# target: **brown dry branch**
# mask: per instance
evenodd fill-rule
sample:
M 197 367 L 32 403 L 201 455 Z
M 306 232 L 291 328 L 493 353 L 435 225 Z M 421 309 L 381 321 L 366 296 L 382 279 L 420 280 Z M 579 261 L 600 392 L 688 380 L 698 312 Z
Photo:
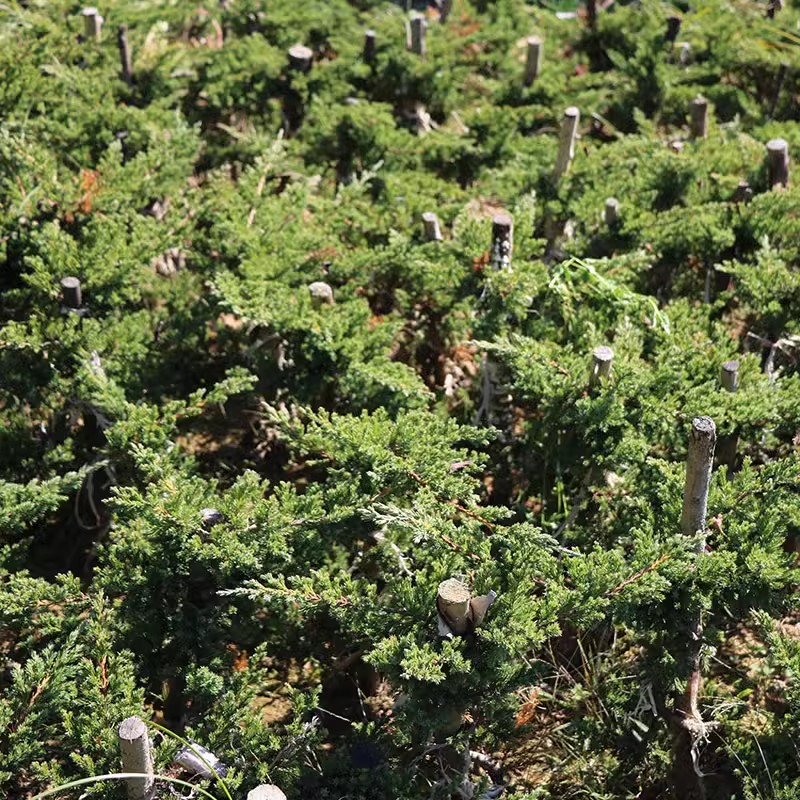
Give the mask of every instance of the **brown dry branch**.
M 634 583 L 645 575 L 656 570 L 660 566 L 670 558 L 669 554 L 664 554 L 647 566 L 625 579 L 615 587 L 609 591 L 605 593 L 604 597 L 608 597 L 616 595 L 628 586 Z

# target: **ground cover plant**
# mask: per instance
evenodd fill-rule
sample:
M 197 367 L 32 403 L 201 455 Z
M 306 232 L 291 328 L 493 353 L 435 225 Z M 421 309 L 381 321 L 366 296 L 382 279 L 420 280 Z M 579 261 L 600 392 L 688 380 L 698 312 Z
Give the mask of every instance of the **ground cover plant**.
M 519 0 L 345 0 L 110 3 L 94 11 L 65 0 L 0 3 L 0 792 L 4 798 L 201 796 L 229 800 L 269 784 L 290 798 L 757 799 L 797 797 L 800 792 L 797 583 L 800 534 L 800 190 L 792 166 L 800 147 L 797 7 L 779 2 L 604 2 L 578 6 Z M 121 762 L 120 723 L 144 719 L 150 760 Z M 158 778 L 114 778 L 128 765 Z M 186 741 L 214 763 L 187 760 Z

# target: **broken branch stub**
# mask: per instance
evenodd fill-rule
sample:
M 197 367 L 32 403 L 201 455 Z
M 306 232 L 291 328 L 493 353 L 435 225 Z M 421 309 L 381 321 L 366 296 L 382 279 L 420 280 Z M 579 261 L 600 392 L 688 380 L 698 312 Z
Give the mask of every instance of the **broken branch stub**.
M 557 183 L 568 170 L 574 157 L 580 113 L 577 107 L 571 106 L 565 110 L 560 129 L 557 155 L 553 173 L 553 182 Z
M 126 779 L 128 800 L 153 800 L 155 789 L 155 784 L 153 776 L 153 764 L 147 727 L 143 720 L 135 715 L 124 720 L 119 726 L 118 735 L 122 764 L 122 771 L 126 773 L 139 773 L 141 777 L 130 778 Z
M 700 416 L 693 419 L 689 440 L 686 475 L 681 523 L 681 530 L 684 535 L 693 537 L 699 532 L 704 532 L 706 527 L 707 506 L 708 494 L 713 464 L 716 441 L 716 425 L 709 416 Z M 699 552 L 705 548 L 705 536 L 703 536 L 698 546 Z
M 438 218 L 434 212 L 423 212 L 422 217 L 425 240 L 428 241 L 441 241 L 443 238 L 440 228 Z
M 529 37 L 527 40 L 527 49 L 526 64 L 524 78 L 524 86 L 529 88 L 539 76 L 541 72 L 543 52 L 542 40 L 537 37 Z
M 767 144 L 767 162 L 770 189 L 774 189 L 779 185 L 788 186 L 789 180 L 789 162 L 788 143 L 782 138 L 771 139 Z
M 513 233 L 513 218 L 507 214 L 498 214 L 493 217 L 492 222 L 491 250 L 490 257 L 491 265 L 494 270 L 502 270 L 511 271 L 512 267 Z

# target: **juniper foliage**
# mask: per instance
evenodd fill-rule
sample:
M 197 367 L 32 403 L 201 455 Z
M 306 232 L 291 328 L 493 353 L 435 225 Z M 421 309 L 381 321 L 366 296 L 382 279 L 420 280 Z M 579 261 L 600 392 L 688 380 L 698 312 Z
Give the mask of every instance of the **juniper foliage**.
M 278 784 L 290 798 L 480 798 L 675 797 L 675 715 L 690 672 L 692 619 L 703 621 L 701 714 L 708 726 L 685 770 L 708 798 L 790 798 L 797 793 L 796 611 L 800 405 L 797 180 L 770 191 L 765 144 L 777 136 L 789 142 L 790 168 L 800 147 L 795 69 L 798 11 L 702 0 L 683 7 L 676 41 L 665 35 L 674 10 L 652 0 L 603 7 L 595 23 L 521 0 L 455 0 L 444 24 L 430 3 L 425 58 L 406 48 L 407 7 L 381 0 L 277 2 L 109 4 L 100 41 L 88 40 L 74 3 L 5 2 L 0 62 L 0 789 L 10 799 L 119 769 L 116 725 L 134 713 L 205 745 L 227 765 L 226 785 L 239 797 L 263 781 Z M 688 436 L 695 415 L 712 416 L 719 434 L 703 547 L 679 531 Z M 452 577 L 496 600 L 465 635 L 450 636 L 437 617 L 437 588 Z M 561 116 L 573 104 L 581 110 L 580 136 L 569 172 L 552 183 Z M 491 218 L 502 211 L 515 220 L 511 270 L 494 271 L 490 262 Z M 689 136 L 688 103 L 700 92 L 709 100 L 707 137 Z M 526 38 L 543 39 L 543 73 L 525 87 Z M 113 29 L 127 24 L 134 80 L 123 81 Z M 591 352 L 599 344 L 614 348 L 610 377 L 590 381 Z M 175 741 L 153 732 L 156 771 L 174 770 Z M 301 41 L 314 52 L 309 72 L 291 68 L 286 50 Z M 82 282 L 79 308 L 64 302 L 60 281 L 72 275 Z M 420 215 L 436 212 L 444 238 L 426 242 Z M 721 385 L 721 365 L 738 360 L 736 392 Z M 124 796 L 120 785 L 97 783 L 86 793 L 110 799 Z M 375 58 L 362 58 L 366 28 L 375 31 Z M 312 298 L 310 283 L 329 286 L 333 304 Z M 609 196 L 620 202 L 612 225 L 602 215 Z

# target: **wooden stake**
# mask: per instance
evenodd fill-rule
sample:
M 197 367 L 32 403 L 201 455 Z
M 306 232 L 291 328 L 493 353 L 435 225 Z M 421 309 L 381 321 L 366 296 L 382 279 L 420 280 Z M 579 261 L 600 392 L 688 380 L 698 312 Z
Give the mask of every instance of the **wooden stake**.
M 291 69 L 302 72 L 307 72 L 311 69 L 313 61 L 313 51 L 305 45 L 300 44 L 296 44 L 289 48 L 288 53 L 289 65 Z
M 720 383 L 725 390 L 732 393 L 736 392 L 738 387 L 738 378 L 739 360 L 731 360 L 723 363 L 720 372 Z
M 667 28 L 665 38 L 668 43 L 674 43 L 680 31 L 681 25 L 681 18 L 674 16 L 667 17 Z
M 782 10 L 783 6 L 782 0 L 769 0 L 766 13 L 767 18 L 773 19 L 778 12 Z
M 553 174 L 553 182 L 557 183 L 562 176 L 567 172 L 574 157 L 576 139 L 580 113 L 578 108 L 571 106 L 565 110 L 560 130 L 557 156 Z
M 498 214 L 492 218 L 492 231 L 490 261 L 493 269 L 511 271 L 512 267 L 513 235 L 513 221 L 511 216 L 507 214 Z
M 62 279 L 60 283 L 62 292 L 62 303 L 65 308 L 76 310 L 80 308 L 82 304 L 81 285 L 80 280 L 76 277 L 70 276 Z
M 376 32 L 371 29 L 366 29 L 364 36 L 364 42 L 362 56 L 365 63 L 371 64 L 374 62 L 376 54 Z
M 602 345 L 594 348 L 592 355 L 592 363 L 590 372 L 589 385 L 591 388 L 610 377 L 613 363 L 614 355 L 612 348 Z
M 692 614 L 688 624 L 687 663 L 688 675 L 685 690 L 676 705 L 674 755 L 671 779 L 678 797 L 686 798 L 705 798 L 701 772 L 696 761 L 697 743 L 704 739 L 713 723 L 703 723 L 698 704 L 702 681 L 703 612 L 699 606 Z M 683 534 L 693 538 L 701 531 L 697 546 L 697 553 L 704 553 L 706 545 L 705 537 L 708 493 L 713 463 L 716 440 L 716 425 L 707 415 L 693 418 L 689 441 L 681 529 Z
M 782 138 L 771 139 L 767 144 L 767 152 L 769 183 L 771 189 L 775 188 L 779 185 L 788 186 L 789 180 L 789 164 L 788 143 Z
M 611 197 L 606 199 L 603 216 L 605 224 L 610 228 L 614 228 L 617 224 L 618 220 L 620 203 L 616 198 Z
M 427 22 L 423 15 L 418 14 L 411 18 L 410 27 L 411 34 L 410 45 L 411 51 L 420 56 L 425 57 L 427 50 L 426 40 Z
M 747 181 L 739 181 L 736 191 L 733 198 L 734 202 L 740 202 L 749 203 L 753 196 L 753 192 Z
M 439 222 L 437 216 L 432 212 L 424 212 L 422 215 L 424 230 L 425 241 L 440 241 L 444 238 L 441 233 Z
M 681 523 L 681 529 L 684 535 L 693 537 L 699 532 L 706 532 L 707 501 L 716 441 L 716 427 L 713 420 L 705 415 L 692 419 L 692 428 L 689 439 L 686 475 Z M 701 553 L 705 547 L 705 535 L 702 536 L 697 548 Z
M 469 588 L 463 583 L 455 578 L 451 578 L 439 584 L 437 595 L 437 607 L 439 612 L 453 632 L 458 635 L 466 633 L 470 623 L 470 606 L 471 594 Z
M 445 24 L 452 10 L 454 0 L 441 0 L 440 11 L 440 18 L 439 16 L 440 23 Z
M 84 35 L 87 40 L 91 40 L 100 41 L 103 21 L 103 17 L 99 13 L 97 7 L 86 7 L 80 12 L 84 18 Z
M 247 796 L 247 800 L 287 800 L 285 793 L 276 786 L 271 784 L 262 784 L 249 791 Z
M 543 49 L 542 40 L 537 37 L 529 37 L 527 40 L 527 51 L 526 64 L 524 76 L 524 87 L 530 87 L 536 79 L 540 76 L 543 56 Z
M 726 465 L 731 470 L 735 467 L 739 441 L 739 429 L 734 429 L 731 433 L 718 436 L 716 448 L 717 463 Z M 738 387 L 738 378 L 739 360 L 732 360 L 722 363 L 720 371 L 720 382 L 723 389 L 728 392 L 735 393 Z
M 121 77 L 124 82 L 130 86 L 133 84 L 133 78 L 131 54 L 130 48 L 127 37 L 127 24 L 119 24 L 117 37 L 121 66 Z
M 708 129 L 708 100 L 700 95 L 699 95 L 691 101 L 689 110 L 690 112 L 690 130 L 692 138 L 706 138 Z
M 334 305 L 334 299 L 332 287 L 328 284 L 322 281 L 318 281 L 310 284 L 308 288 L 311 296 L 312 306 L 319 309 L 322 305 Z
M 141 773 L 144 777 L 130 778 L 126 779 L 128 800 L 152 800 L 154 793 L 153 765 L 149 739 L 146 725 L 140 717 L 133 716 L 124 720 L 120 725 L 118 731 L 118 737 L 122 761 L 122 771 L 128 773 Z

